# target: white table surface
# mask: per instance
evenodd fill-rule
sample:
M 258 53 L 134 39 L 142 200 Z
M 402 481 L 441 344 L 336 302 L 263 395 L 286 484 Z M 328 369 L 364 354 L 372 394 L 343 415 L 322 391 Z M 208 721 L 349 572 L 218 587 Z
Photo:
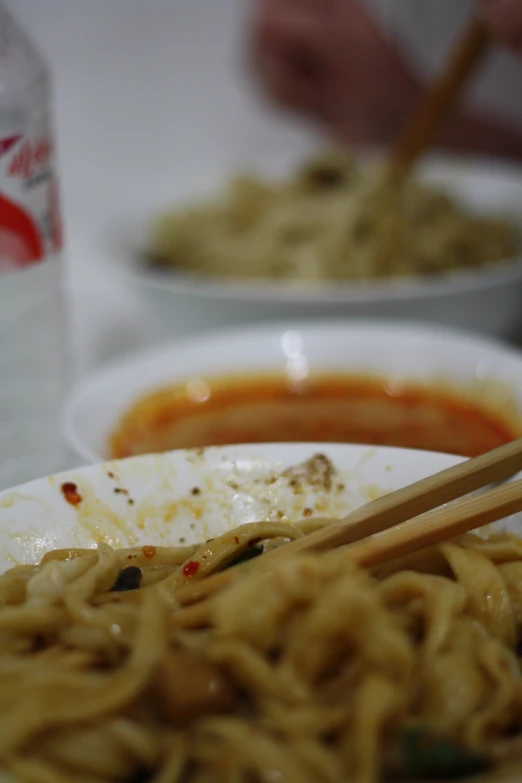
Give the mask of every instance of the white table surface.
M 303 142 L 308 133 L 287 118 L 274 117 L 254 93 L 244 63 L 245 35 L 249 0 L 6 0 L 51 64 L 54 80 L 58 142 L 67 245 L 67 281 L 71 310 L 75 376 L 88 372 L 93 366 L 148 342 L 146 325 L 138 322 L 130 291 L 108 279 L 96 235 L 111 215 L 132 211 L 140 189 L 156 193 L 160 203 L 181 183 L 203 177 L 207 163 L 247 160 L 253 150 Z

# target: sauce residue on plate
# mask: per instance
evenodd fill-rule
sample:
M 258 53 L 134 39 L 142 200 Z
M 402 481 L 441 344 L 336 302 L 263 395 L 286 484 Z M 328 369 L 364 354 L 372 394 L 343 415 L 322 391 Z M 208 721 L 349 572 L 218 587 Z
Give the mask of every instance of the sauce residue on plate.
M 297 385 L 282 374 L 255 376 L 236 376 L 208 379 L 196 379 L 154 390 L 138 400 L 124 413 L 109 439 L 110 456 L 116 458 L 171 449 L 242 443 L 281 442 L 335 442 L 410 447 L 469 456 L 477 455 L 517 437 L 520 429 L 506 417 L 501 407 L 496 411 L 482 402 L 479 394 L 475 400 L 454 389 L 405 382 L 393 383 L 388 379 L 345 375 L 312 375 Z

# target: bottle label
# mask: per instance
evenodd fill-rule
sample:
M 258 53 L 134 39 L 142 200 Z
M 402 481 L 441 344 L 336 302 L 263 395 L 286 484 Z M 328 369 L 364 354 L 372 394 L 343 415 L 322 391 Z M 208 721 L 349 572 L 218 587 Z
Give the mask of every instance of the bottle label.
M 0 273 L 12 271 L 40 263 L 48 256 L 57 254 L 61 250 L 62 238 L 57 177 L 54 168 L 54 148 L 52 136 L 39 128 L 35 133 L 27 132 L 11 133 L 0 139 Z

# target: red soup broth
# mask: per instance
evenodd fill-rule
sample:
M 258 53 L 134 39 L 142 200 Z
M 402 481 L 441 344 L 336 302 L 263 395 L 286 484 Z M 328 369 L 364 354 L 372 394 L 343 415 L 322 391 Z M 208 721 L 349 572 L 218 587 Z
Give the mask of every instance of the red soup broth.
M 336 442 L 408 447 L 456 454 L 471 457 L 510 441 L 521 433 L 520 425 L 508 419 L 503 406 L 486 405 L 483 395 L 475 395 L 437 385 L 423 386 L 408 383 L 392 384 L 383 379 L 336 375 L 313 376 L 296 385 L 283 375 L 265 375 L 194 380 L 154 390 L 135 402 L 124 414 L 110 437 L 110 456 L 116 458 L 171 449 L 242 443 L 283 442 Z

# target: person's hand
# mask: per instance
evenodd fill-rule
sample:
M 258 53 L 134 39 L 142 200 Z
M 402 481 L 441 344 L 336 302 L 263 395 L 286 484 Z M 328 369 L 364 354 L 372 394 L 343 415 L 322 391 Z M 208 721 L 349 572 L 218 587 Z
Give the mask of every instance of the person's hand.
M 352 144 L 388 144 L 393 141 L 415 103 L 422 94 L 423 86 L 408 69 L 401 56 L 380 32 L 371 18 L 356 0 L 252 0 L 254 7 L 252 38 L 252 58 L 256 75 L 268 96 L 279 105 L 308 117 L 327 130 L 335 139 Z M 522 139 L 516 134 L 508 131 L 483 118 L 457 112 L 437 141 L 438 145 L 456 150 L 522 158 Z M 516 48 L 522 53 L 522 0 L 478 0 L 481 13 L 498 41 Z
M 257 74 L 269 96 L 278 103 L 322 122 L 336 134 L 352 142 L 380 143 L 389 139 L 395 132 L 417 93 L 417 85 L 399 55 L 380 33 L 373 21 L 355 0 L 256 0 L 253 37 L 254 63 Z
M 514 50 L 518 54 L 522 57 L 522 0 L 481 0 L 481 11 L 488 26 L 498 42 Z

